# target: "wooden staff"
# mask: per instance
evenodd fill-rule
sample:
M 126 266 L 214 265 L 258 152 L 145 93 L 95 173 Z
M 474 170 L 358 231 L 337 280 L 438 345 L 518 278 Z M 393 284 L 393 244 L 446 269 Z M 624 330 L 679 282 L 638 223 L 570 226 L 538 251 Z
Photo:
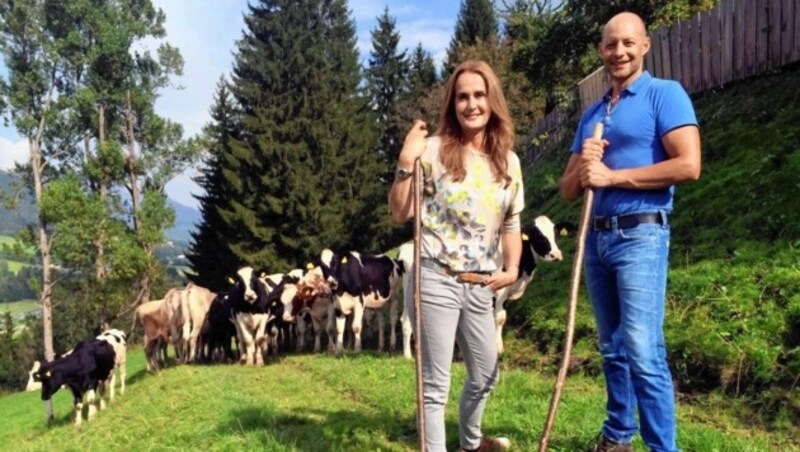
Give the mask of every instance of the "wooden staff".
M 425 419 L 423 393 L 422 349 L 421 295 L 420 291 L 421 279 L 420 265 L 421 261 L 421 246 L 422 224 L 421 220 L 422 210 L 422 191 L 423 177 L 419 157 L 414 164 L 413 200 L 414 204 L 414 254 L 413 277 L 414 291 L 413 296 L 415 319 L 414 335 L 415 349 L 417 420 L 417 425 L 419 440 L 419 451 L 425 451 Z
M 566 378 L 573 341 L 575 318 L 584 252 L 585 241 L 592 209 L 594 193 L 592 188 L 587 187 L 584 191 L 583 205 L 580 220 L 570 282 L 569 299 L 565 341 L 562 359 L 552 396 L 547 418 L 544 427 L 539 446 L 539 452 L 546 452 L 561 394 Z M 595 126 L 592 138 L 601 139 L 603 131 L 603 122 L 598 122 Z

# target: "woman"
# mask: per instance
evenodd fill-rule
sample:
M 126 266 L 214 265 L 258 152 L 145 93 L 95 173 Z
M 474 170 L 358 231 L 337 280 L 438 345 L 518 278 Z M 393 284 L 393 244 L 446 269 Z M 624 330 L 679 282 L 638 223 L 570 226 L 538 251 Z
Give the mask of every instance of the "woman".
M 503 450 L 509 447 L 509 439 L 483 437 L 481 430 L 481 419 L 488 395 L 498 381 L 499 371 L 493 311 L 493 292 L 513 283 L 517 278 L 521 251 L 520 214 L 524 206 L 523 188 L 519 158 L 511 151 L 514 141 L 513 127 L 499 80 L 489 65 L 481 61 L 467 61 L 457 67 L 448 81 L 439 130 L 428 139 L 425 123 L 417 119 L 405 138 L 389 200 L 393 220 L 401 224 L 413 217 L 412 181 L 410 177 L 415 159 L 421 159 L 424 176 L 424 199 L 422 215 L 421 265 L 422 357 L 426 438 L 426 449 L 431 452 L 446 451 L 444 412 L 451 380 L 450 371 L 455 340 L 462 352 L 468 375 L 460 399 L 459 420 L 460 450 Z M 504 267 L 499 269 L 495 259 L 501 244 Z

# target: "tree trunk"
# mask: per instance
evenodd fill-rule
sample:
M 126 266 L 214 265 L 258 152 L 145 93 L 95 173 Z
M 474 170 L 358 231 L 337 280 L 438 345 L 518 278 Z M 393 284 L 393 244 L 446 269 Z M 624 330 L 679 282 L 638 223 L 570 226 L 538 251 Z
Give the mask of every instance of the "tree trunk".
M 55 357 L 53 343 L 52 310 L 51 296 L 53 283 L 51 279 L 50 256 L 50 242 L 47 235 L 46 224 L 41 210 L 43 190 L 43 174 L 45 163 L 42 157 L 40 145 L 45 125 L 46 114 L 49 109 L 54 83 L 52 79 L 39 122 L 38 128 L 34 137 L 29 137 L 29 156 L 33 175 L 35 200 L 37 208 L 37 233 L 40 251 L 42 274 L 42 290 L 40 294 L 40 301 L 42 308 L 44 358 L 48 361 L 52 361 Z M 45 403 L 45 411 L 48 424 L 54 420 L 52 402 L 48 399 Z
M 136 169 L 136 161 L 134 141 L 134 117 L 131 102 L 131 92 L 127 89 L 126 96 L 127 109 L 126 116 L 126 120 L 127 126 L 126 135 L 128 147 L 128 153 L 127 162 L 129 173 L 129 181 L 131 189 L 131 193 L 133 213 L 133 219 L 134 231 L 139 231 L 139 196 Z
M 104 228 L 101 227 L 99 236 L 95 240 L 95 246 L 97 251 L 97 255 L 95 263 L 95 275 L 98 281 L 104 280 L 106 275 L 104 255 L 105 233 Z M 99 146 L 103 146 L 105 142 L 105 110 L 104 105 L 98 105 L 98 142 Z M 99 183 L 100 197 L 104 204 L 108 195 L 108 182 L 104 173 L 102 174 Z

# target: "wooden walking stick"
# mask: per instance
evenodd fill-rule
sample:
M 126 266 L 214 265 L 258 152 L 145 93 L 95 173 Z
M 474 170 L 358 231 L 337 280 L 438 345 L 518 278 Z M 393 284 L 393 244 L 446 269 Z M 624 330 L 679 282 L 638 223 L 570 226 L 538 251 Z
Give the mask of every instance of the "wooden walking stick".
M 583 205 L 580 220 L 570 282 L 569 299 L 565 340 L 563 355 L 551 400 L 547 417 L 539 446 L 539 452 L 546 452 L 561 394 L 566 378 L 572 346 L 579 285 L 581 276 L 581 269 L 584 257 L 584 246 L 591 215 L 594 193 L 592 188 L 586 188 L 584 192 Z M 593 133 L 593 138 L 598 139 L 602 138 L 603 128 L 603 122 L 598 122 L 595 126 Z
M 421 295 L 420 291 L 421 275 L 420 269 L 421 257 L 421 245 L 422 225 L 421 221 L 422 207 L 422 191 L 423 177 L 419 157 L 414 164 L 413 200 L 414 214 L 414 254 L 413 279 L 414 287 L 413 296 L 415 319 L 414 333 L 417 407 L 417 425 L 420 451 L 425 451 L 425 419 L 423 395 L 423 387 L 421 338 L 422 334 L 421 309 Z

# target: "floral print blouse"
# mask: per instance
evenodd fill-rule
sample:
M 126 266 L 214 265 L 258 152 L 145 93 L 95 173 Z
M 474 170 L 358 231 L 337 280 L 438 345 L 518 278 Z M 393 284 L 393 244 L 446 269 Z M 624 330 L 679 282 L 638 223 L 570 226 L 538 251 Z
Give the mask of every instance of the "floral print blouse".
M 438 136 L 427 139 L 426 149 L 421 157 L 424 179 L 422 225 L 422 258 L 431 258 L 455 271 L 492 272 L 496 270 L 495 255 L 500 245 L 501 234 L 520 230 L 519 213 L 524 209 L 524 199 L 521 168 L 518 156 L 512 151 L 507 152 L 508 167 L 511 183 L 505 188 L 503 181 L 495 181 L 491 169 L 491 163 L 486 155 L 470 148 L 465 164 L 467 170 L 465 180 L 453 183 L 439 159 L 441 140 Z

